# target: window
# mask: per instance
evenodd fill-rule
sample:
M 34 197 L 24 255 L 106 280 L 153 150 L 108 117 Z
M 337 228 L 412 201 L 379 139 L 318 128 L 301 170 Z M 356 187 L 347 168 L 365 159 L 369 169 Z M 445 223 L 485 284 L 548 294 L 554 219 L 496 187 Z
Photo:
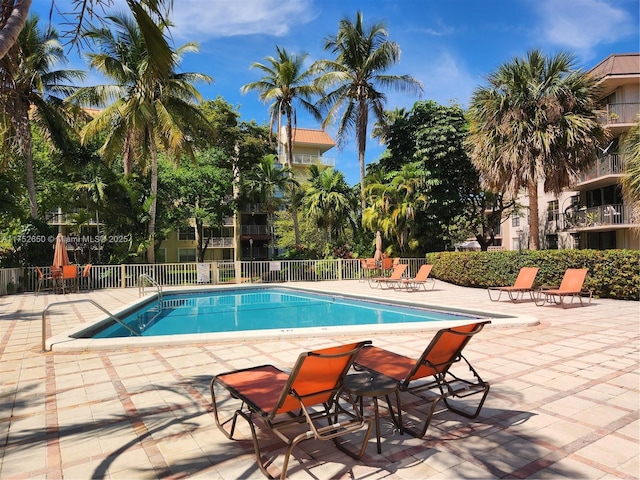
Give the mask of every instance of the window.
M 520 225 L 520 217 L 518 216 L 513 216 L 512 219 L 512 227 L 519 227 Z
M 178 233 L 178 240 L 181 241 L 194 241 L 195 239 L 195 229 L 191 228 L 184 230 L 179 230 Z
M 548 201 L 547 214 L 547 220 L 551 222 L 552 221 L 557 221 L 559 216 L 559 207 L 558 200 Z
M 178 249 L 178 261 L 181 262 L 195 262 L 196 260 L 196 249 L 194 248 L 187 248 L 183 249 Z

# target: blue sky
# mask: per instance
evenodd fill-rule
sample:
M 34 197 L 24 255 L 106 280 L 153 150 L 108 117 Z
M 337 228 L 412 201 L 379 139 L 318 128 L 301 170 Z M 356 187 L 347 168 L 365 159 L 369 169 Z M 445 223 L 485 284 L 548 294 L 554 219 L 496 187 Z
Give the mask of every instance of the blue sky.
M 365 24 L 382 21 L 386 24 L 390 39 L 398 43 L 402 51 L 400 62 L 390 73 L 411 75 L 423 83 L 424 91 L 420 98 L 388 91 L 386 108 L 411 107 L 416 100 L 433 100 L 446 105 L 454 101 L 465 108 L 474 89 L 485 84 L 486 77 L 503 63 L 525 55 L 528 50 L 537 48 L 550 55 L 562 50 L 574 53 L 580 68 L 589 69 L 612 53 L 640 52 L 640 0 L 174 0 L 172 36 L 176 46 L 193 40 L 200 45 L 200 53 L 187 55 L 181 64 L 183 70 L 205 73 L 215 78 L 213 84 L 199 84 L 200 91 L 207 100 L 220 96 L 233 105 L 238 106 L 243 120 L 269 121 L 268 107 L 260 102 L 256 92 L 241 95 L 240 87 L 261 77 L 260 71 L 249 69 L 252 63 L 274 55 L 276 44 L 293 53 L 308 53 L 308 63 L 331 55 L 323 50 L 323 39 L 337 31 L 338 21 L 345 17 L 353 19 L 357 11 L 363 12 Z M 348 182 L 353 185 L 359 181 L 357 153 L 353 140 L 326 153 L 336 159 L 336 168 L 344 173 Z M 51 0 L 35 0 L 31 9 L 45 19 L 49 18 Z M 376 160 L 382 151 L 376 140 L 368 139 L 366 161 L 370 163 Z M 319 128 L 318 124 L 299 110 L 298 127 Z M 73 50 L 68 53 L 71 68 L 86 68 Z M 57 11 L 69 11 L 70 0 L 54 0 Z M 123 0 L 114 0 L 113 11 L 124 11 Z M 96 75 L 88 75 L 87 83 L 102 83 Z M 335 129 L 329 126 L 328 133 L 334 137 Z M 59 17 L 54 14 L 53 23 L 60 23 Z

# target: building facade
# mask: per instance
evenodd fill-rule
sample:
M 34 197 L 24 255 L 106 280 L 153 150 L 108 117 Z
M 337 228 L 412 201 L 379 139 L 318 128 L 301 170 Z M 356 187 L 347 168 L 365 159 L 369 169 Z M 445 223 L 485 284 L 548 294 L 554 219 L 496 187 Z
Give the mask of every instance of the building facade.
M 623 197 L 621 185 L 626 159 L 621 147 L 624 138 L 639 120 L 640 108 L 640 53 L 611 55 L 591 69 L 590 73 L 598 77 L 602 90 L 600 107 L 604 113 L 600 120 L 610 134 L 607 143 L 599 147 L 601 151 L 597 162 L 590 170 L 582 173 L 577 183 L 557 196 L 544 193 L 542 185 L 539 186 L 540 235 L 542 248 L 553 249 L 587 248 L 592 249 L 640 249 L 640 238 L 636 232 L 640 220 L 631 216 L 630 200 Z M 526 196 L 519 199 L 523 207 L 518 215 L 513 215 L 504 220 L 496 237 L 503 250 L 513 250 L 526 249 L 529 235 L 528 200 Z

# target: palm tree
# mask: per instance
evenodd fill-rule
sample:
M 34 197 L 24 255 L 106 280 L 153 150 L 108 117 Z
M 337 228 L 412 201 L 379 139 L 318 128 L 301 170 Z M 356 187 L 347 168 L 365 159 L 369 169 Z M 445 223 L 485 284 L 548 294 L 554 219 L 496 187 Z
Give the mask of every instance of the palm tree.
M 491 189 L 505 185 L 508 192 L 517 195 L 522 188 L 528 191 L 530 215 L 530 249 L 539 249 L 538 184 L 542 180 L 544 191 L 558 194 L 583 170 L 596 160 L 598 147 L 604 140 L 604 132 L 598 122 L 596 79 L 575 68 L 575 60 L 572 55 L 562 52 L 547 59 L 539 50 L 532 50 L 523 58 L 516 58 L 511 62 L 503 65 L 489 77 L 489 87 L 479 87 L 473 94 L 469 111 L 470 133 L 468 144 L 472 160 Z
M 329 168 L 320 170 L 317 165 L 311 165 L 309 169 L 310 177 L 310 187 L 306 190 L 303 203 L 306 212 L 319 229 L 325 231 L 325 241 L 330 243 L 337 239 L 344 231 L 348 224 L 353 225 L 353 213 L 357 208 L 357 200 L 353 197 L 351 189 L 347 183 L 342 172 Z
M 313 67 L 322 73 L 317 80 L 318 86 L 324 91 L 329 90 L 319 102 L 320 107 L 328 109 L 323 127 L 338 117 L 339 110 L 344 109 L 339 121 L 337 136 L 340 144 L 349 133 L 355 131 L 360 166 L 361 200 L 363 211 L 366 206 L 364 179 L 365 175 L 365 155 L 369 112 L 383 125 L 385 94 L 378 89 L 382 87 L 418 94 L 423 89 L 419 81 L 408 75 L 385 75 L 381 73 L 398 63 L 400 56 L 400 47 L 394 42 L 390 41 L 384 23 L 376 23 L 365 29 L 361 12 L 357 12 L 355 23 L 346 18 L 339 22 L 338 34 L 327 37 L 324 48 L 336 55 L 336 60 L 318 60 Z
M 76 70 L 53 70 L 54 65 L 65 62 L 64 50 L 54 29 L 49 29 L 44 33 L 39 27 L 39 20 L 37 16 L 30 16 L 19 35 L 17 42 L 8 54 L 0 62 L 0 74 L 3 86 L 0 95 L 2 110 L 0 117 L 1 140 L 5 151 L 12 152 L 24 161 L 29 202 L 30 214 L 33 219 L 38 219 L 38 211 L 32 150 L 31 122 L 40 127 L 56 147 L 63 148 L 68 145 L 68 128 L 70 119 L 62 105 L 62 100 L 54 94 L 68 95 L 75 89 L 67 83 L 84 77 L 84 73 Z
M 425 207 L 427 203 L 427 198 L 424 192 L 426 184 L 426 172 L 423 171 L 418 163 L 409 163 L 402 166 L 401 170 L 393 174 L 390 182 L 370 183 L 367 187 L 367 192 L 371 199 L 371 206 L 365 209 L 363 213 L 363 225 L 373 231 L 380 230 L 385 237 L 393 237 L 401 253 L 406 252 L 407 247 L 412 248 L 410 236 L 411 229 L 415 219 L 415 213 Z
M 270 102 L 270 128 L 271 132 L 276 126 L 279 143 L 279 148 L 284 143 L 281 134 L 282 118 L 284 115 L 286 122 L 286 142 L 287 150 L 284 164 L 291 166 L 293 158 L 294 129 L 297 125 L 297 117 L 295 103 L 299 104 L 316 118 L 321 119 L 317 108 L 312 102 L 312 97 L 319 93 L 311 78 L 311 70 L 303 70 L 306 54 L 298 55 L 290 54 L 283 48 L 276 46 L 277 57 L 270 56 L 265 58 L 266 64 L 256 62 L 250 67 L 261 70 L 265 75 L 261 80 L 246 84 L 240 90 L 244 94 L 252 90 L 258 91 L 260 100 L 266 103 Z M 292 214 L 295 230 L 295 242 L 299 243 L 297 212 L 294 208 Z
M 151 179 L 148 233 L 149 237 L 148 262 L 155 263 L 155 232 L 158 180 L 158 147 L 162 146 L 177 159 L 182 153 L 194 158 L 193 143 L 187 132 L 194 129 L 209 130 L 211 125 L 195 103 L 203 99 L 193 84 L 199 81 L 211 82 L 211 77 L 198 73 L 175 73 L 176 68 L 185 52 L 197 52 L 197 44 L 187 43 L 173 51 L 173 62 L 168 66 L 151 55 L 144 37 L 135 21 L 124 15 L 115 15 L 107 18 L 115 27 L 117 34 L 106 28 L 95 29 L 88 32 L 87 36 L 95 42 L 100 51 L 89 55 L 90 65 L 114 83 L 82 88 L 71 99 L 86 105 L 105 105 L 113 101 L 82 129 L 81 138 L 84 143 L 99 135 L 106 134 L 100 152 L 108 162 L 117 155 L 122 153 L 125 174 L 131 173 L 135 159 L 144 171 L 150 158 Z
M 278 208 L 285 202 L 282 193 L 292 189 L 292 187 L 298 187 L 298 182 L 292 177 L 290 167 L 277 165 L 275 155 L 270 154 L 263 157 L 263 159 L 250 170 L 242 180 L 241 187 L 243 191 L 243 196 L 252 202 L 265 204 L 267 213 L 267 230 L 273 234 L 272 227 L 274 224 L 274 215 Z

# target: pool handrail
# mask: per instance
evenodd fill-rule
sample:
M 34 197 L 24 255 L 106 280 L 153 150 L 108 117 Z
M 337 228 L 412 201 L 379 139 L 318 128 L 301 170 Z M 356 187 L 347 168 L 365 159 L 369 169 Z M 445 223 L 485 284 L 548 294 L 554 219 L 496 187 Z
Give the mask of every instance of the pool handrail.
M 148 274 L 141 274 L 138 278 L 138 283 L 139 297 L 144 296 L 144 288 L 145 286 L 143 280 L 148 281 L 151 285 L 156 287 L 157 292 L 159 309 L 163 308 L 162 307 L 162 288 L 160 284 Z
M 127 329 L 135 336 L 141 336 L 141 334 L 133 329 L 122 321 L 122 320 L 112 314 L 106 309 L 93 300 L 89 299 L 80 299 L 76 300 L 72 300 L 52 303 L 45 307 L 42 313 L 42 352 L 51 351 L 46 349 L 46 314 L 51 307 L 60 305 L 80 303 L 90 303 L 107 315 L 108 317 Z

